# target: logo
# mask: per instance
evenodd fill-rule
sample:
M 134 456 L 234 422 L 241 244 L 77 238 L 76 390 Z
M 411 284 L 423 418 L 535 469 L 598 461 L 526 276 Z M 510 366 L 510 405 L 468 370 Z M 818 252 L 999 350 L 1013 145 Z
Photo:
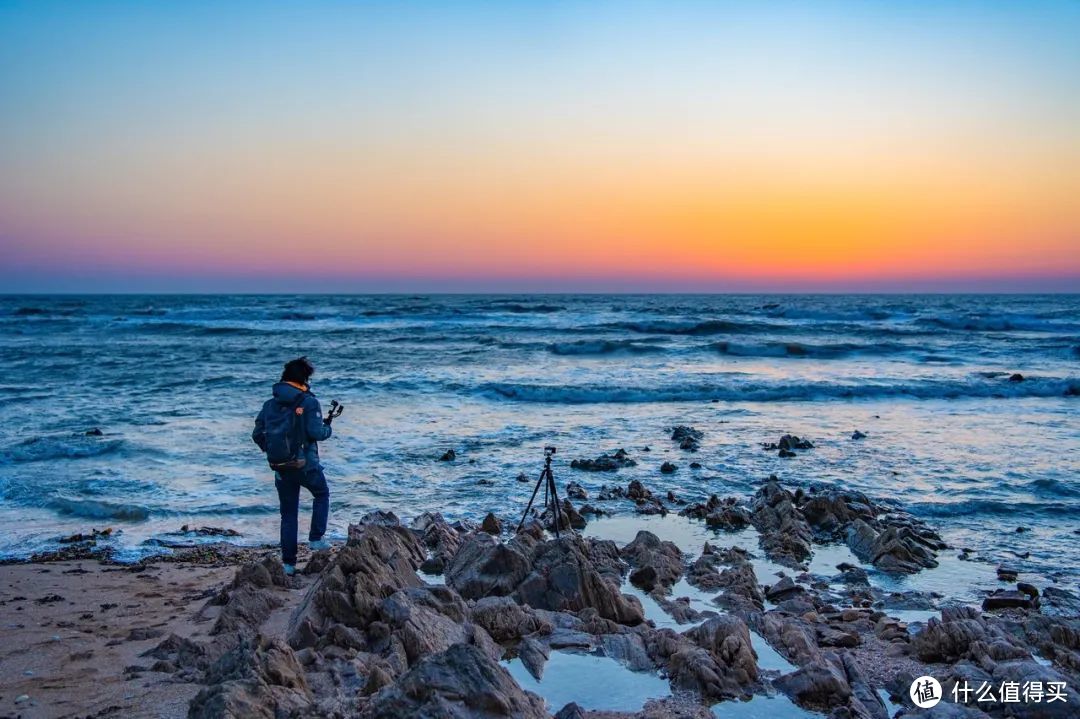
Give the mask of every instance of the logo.
M 940 701 L 942 697 L 942 688 L 939 682 L 931 676 L 923 676 L 914 680 L 910 687 L 909 694 L 911 699 L 917 707 L 927 709 L 936 706 Z

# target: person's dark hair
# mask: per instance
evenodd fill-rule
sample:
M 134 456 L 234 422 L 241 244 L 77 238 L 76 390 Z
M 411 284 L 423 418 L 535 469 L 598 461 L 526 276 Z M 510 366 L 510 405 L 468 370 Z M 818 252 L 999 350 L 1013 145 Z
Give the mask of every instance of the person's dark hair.
M 282 382 L 292 382 L 302 384 L 308 384 L 310 378 L 316 369 L 306 357 L 301 357 L 285 363 L 281 379 Z

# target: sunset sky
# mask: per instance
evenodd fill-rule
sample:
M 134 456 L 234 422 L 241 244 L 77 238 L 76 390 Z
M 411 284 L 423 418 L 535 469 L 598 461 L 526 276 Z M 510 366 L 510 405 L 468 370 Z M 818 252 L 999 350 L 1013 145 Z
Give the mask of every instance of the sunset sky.
M 0 254 L 7 291 L 403 291 L 1080 290 L 1080 2 L 432 2 L 0 2 Z

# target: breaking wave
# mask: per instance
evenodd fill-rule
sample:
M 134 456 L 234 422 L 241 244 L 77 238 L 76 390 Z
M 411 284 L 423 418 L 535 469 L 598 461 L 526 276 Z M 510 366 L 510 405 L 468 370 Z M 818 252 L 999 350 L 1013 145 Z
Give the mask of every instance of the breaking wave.
M 846 384 L 827 382 L 792 383 L 737 380 L 727 383 L 692 383 L 654 387 L 597 385 L 554 385 L 496 382 L 484 384 L 477 388 L 477 393 L 494 399 L 541 403 L 579 404 L 600 403 L 689 402 L 693 401 L 758 402 L 851 400 L 896 397 L 923 399 L 997 398 L 1051 397 L 1080 394 L 1080 379 L 1031 379 L 1024 382 L 1007 382 L 978 379 L 966 381 L 933 380 L 872 384 Z

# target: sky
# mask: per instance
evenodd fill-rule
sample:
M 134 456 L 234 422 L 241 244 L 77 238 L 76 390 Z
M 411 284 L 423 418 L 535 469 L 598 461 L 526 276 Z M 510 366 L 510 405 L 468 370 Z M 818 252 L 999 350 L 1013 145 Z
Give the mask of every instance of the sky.
M 0 258 L 7 292 L 238 291 L 1080 291 L 1080 2 L 451 2 L 69 2 L 0 0 Z

